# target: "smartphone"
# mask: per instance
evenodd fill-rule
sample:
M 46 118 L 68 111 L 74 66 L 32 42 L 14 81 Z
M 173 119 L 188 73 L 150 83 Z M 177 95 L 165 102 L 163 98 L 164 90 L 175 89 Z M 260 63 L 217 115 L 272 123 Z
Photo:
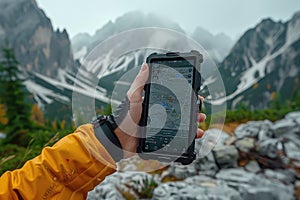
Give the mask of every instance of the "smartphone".
M 201 109 L 201 103 L 197 96 L 199 92 L 201 83 L 200 66 L 203 61 L 203 56 L 197 51 L 186 52 L 188 53 L 170 52 L 163 54 L 154 53 L 147 57 L 147 62 L 150 72 L 149 77 L 144 89 L 143 111 L 140 123 L 141 131 L 141 137 L 138 149 L 139 156 L 144 159 L 152 159 L 164 162 L 179 162 L 183 164 L 189 164 L 195 159 L 196 155 L 194 152 L 195 140 L 197 128 L 197 114 Z

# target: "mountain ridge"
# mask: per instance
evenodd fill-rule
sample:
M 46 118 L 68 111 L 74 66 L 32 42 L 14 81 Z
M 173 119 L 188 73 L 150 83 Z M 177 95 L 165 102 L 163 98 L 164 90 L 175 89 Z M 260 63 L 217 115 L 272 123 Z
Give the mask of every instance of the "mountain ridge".
M 89 97 L 88 93 L 92 93 L 95 89 L 87 76 L 82 76 L 78 80 L 77 71 L 80 65 L 75 60 L 72 51 L 69 36 L 66 30 L 61 31 L 53 29 L 51 21 L 38 6 L 35 1 L 0 0 L 0 5 L 6 8 L 0 14 L 0 45 L 5 46 L 5 39 L 9 40 L 11 47 L 15 49 L 16 56 L 24 73 L 23 76 L 28 77 L 24 84 L 33 95 L 34 100 L 43 108 L 50 106 L 53 111 L 52 103 L 71 106 L 74 84 L 77 80 L 78 92 Z M 226 89 L 229 108 L 236 108 L 238 104 L 245 103 L 252 109 L 266 108 L 276 93 L 282 93 L 285 99 L 290 98 L 299 87 L 299 74 L 300 58 L 299 54 L 300 44 L 299 38 L 300 22 L 300 12 L 297 12 L 291 19 L 285 22 L 277 22 L 271 19 L 264 19 L 253 28 L 247 30 L 231 49 L 219 67 Z M 110 92 L 115 83 L 126 71 L 142 63 L 146 54 L 139 52 L 132 57 L 125 54 L 120 60 L 107 67 L 108 70 L 102 80 L 101 85 L 96 86 L 96 100 L 102 103 L 102 108 L 109 103 Z M 116 23 L 121 23 L 125 19 L 121 17 L 113 22 L 108 22 L 105 30 L 96 32 L 104 39 L 109 35 L 125 29 L 132 25 L 126 25 L 115 28 Z M 217 103 L 227 99 L 219 99 L 219 93 L 206 98 L 208 102 Z M 102 64 L 90 70 L 82 67 L 84 74 L 95 73 L 99 71 L 99 67 L 105 65 L 104 60 Z M 83 54 L 87 54 L 93 47 L 96 40 L 85 47 Z M 215 40 L 215 37 L 208 32 L 205 40 Z M 167 25 L 175 27 L 179 30 L 183 31 L 177 23 Z M 93 36 L 83 33 L 80 37 L 88 39 Z M 227 36 L 216 35 L 225 41 Z M 134 12 L 126 18 L 134 18 Z M 148 19 L 149 15 L 145 15 L 144 20 Z M 214 50 L 213 43 L 206 45 L 212 45 L 211 49 Z M 153 21 L 160 21 L 159 17 Z M 200 31 L 204 38 L 204 31 Z M 203 39 L 199 36 L 198 40 Z
M 76 35 L 71 39 L 73 51 L 75 59 L 78 59 L 82 61 L 83 57 L 87 55 L 97 44 L 111 36 L 115 35 L 124 31 L 130 30 L 138 28 L 151 27 L 165 28 L 180 32 L 185 34 L 184 29 L 180 27 L 180 25 L 170 20 L 164 18 L 158 15 L 151 13 L 146 14 L 142 12 L 138 11 L 132 11 L 125 14 L 119 17 L 114 21 L 109 21 L 92 35 L 85 33 L 80 33 Z M 211 57 L 212 57 L 218 62 L 222 60 L 226 55 L 229 51 L 233 44 L 233 42 L 230 37 L 222 33 L 214 35 L 202 28 L 198 27 L 189 37 L 194 39 L 207 50 Z M 222 38 L 227 41 L 221 44 Z
M 293 92 L 283 91 L 284 86 L 288 85 L 292 88 L 297 87 L 290 83 L 290 78 L 299 78 L 299 54 L 300 54 L 298 45 L 300 38 L 300 12 L 296 12 L 292 18 L 284 23 L 280 21 L 276 22 L 271 19 L 265 19 L 263 20 L 253 28 L 249 29 L 236 43 L 229 54 L 220 65 L 219 69 L 222 75 L 224 81 L 227 94 L 227 100 L 231 101 L 229 105 L 233 109 L 232 100 L 236 100 L 235 105 L 239 103 L 243 99 L 252 109 L 256 108 L 266 108 L 268 104 L 274 97 L 274 93 L 282 93 L 286 95 L 283 100 L 291 98 Z M 258 95 L 257 84 L 262 83 L 263 87 L 265 87 L 266 91 L 258 90 L 263 93 Z M 256 105 L 254 99 L 256 95 L 260 98 L 258 105 Z

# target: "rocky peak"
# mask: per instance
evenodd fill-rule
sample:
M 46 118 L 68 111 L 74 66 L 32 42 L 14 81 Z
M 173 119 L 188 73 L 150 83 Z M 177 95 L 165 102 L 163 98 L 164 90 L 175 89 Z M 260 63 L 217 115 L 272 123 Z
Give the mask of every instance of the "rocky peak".
M 292 18 L 291 21 L 295 21 L 300 20 L 300 11 L 299 11 L 295 13 Z
M 45 15 L 44 11 L 39 8 L 35 0 L 8 0 L 0 0 L 1 7 L 4 8 L 0 14 L 0 48 L 7 47 L 14 48 L 17 59 L 19 61 L 22 68 L 31 71 L 37 72 L 47 76 L 57 78 L 58 69 L 64 69 L 73 70 L 73 58 L 70 45 L 69 37 L 65 29 L 62 32 L 58 31 L 54 32 L 50 19 Z
M 299 50 L 300 30 L 300 12 L 297 12 L 291 19 L 285 22 L 279 21 L 275 21 L 269 18 L 263 20 L 253 28 L 249 29 L 237 42 L 229 54 L 220 65 L 220 70 L 225 85 L 229 107 L 234 108 L 240 102 L 247 104 L 253 109 L 266 108 L 277 92 L 283 95 L 283 100 L 291 98 L 295 95 L 296 89 L 291 90 L 287 88 L 298 88 L 297 82 L 293 81 L 300 77 L 299 65 L 297 63 L 299 59 Z

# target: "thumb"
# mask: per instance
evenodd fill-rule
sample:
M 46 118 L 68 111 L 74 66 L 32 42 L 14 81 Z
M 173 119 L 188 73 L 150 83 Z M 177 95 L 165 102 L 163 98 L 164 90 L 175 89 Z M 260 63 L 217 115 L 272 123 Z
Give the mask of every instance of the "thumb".
M 141 102 L 142 100 L 142 95 L 143 89 L 145 84 L 148 79 L 149 73 L 149 68 L 147 64 L 145 63 L 144 63 L 141 68 L 138 74 L 135 79 L 131 85 L 131 86 L 127 94 L 128 97 L 131 102 Z

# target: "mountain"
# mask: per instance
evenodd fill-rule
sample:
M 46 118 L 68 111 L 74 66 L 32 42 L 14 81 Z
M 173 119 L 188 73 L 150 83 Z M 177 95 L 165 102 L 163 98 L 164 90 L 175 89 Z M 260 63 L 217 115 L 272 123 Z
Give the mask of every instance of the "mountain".
M 114 22 L 110 21 L 101 28 L 92 36 L 86 33 L 80 33 L 73 37 L 71 41 L 74 54 L 74 58 L 81 60 L 98 44 L 111 36 L 115 35 L 124 31 L 138 28 L 149 27 L 156 27 L 165 28 L 184 33 L 186 32 L 176 23 L 157 15 L 153 14 L 145 14 L 142 12 L 135 11 L 127 13 L 122 16 L 118 17 Z M 214 35 L 202 28 L 198 27 L 190 37 L 194 39 L 199 43 L 207 50 L 209 55 L 218 62 L 222 61 L 222 60 L 228 53 L 230 49 L 233 45 L 233 41 L 229 37 L 224 34 L 220 34 Z
M 150 27 L 162 27 L 171 29 L 180 32 L 184 32 L 182 28 L 178 24 L 171 22 L 153 14 L 145 15 L 143 12 L 135 11 L 133 12 L 129 12 L 120 17 L 115 20 L 115 22 L 109 21 L 92 36 L 85 33 L 76 35 L 72 39 L 72 46 L 74 54 L 76 59 L 80 59 L 81 57 L 86 55 L 86 53 L 90 52 L 98 43 L 114 35 L 124 31 L 137 28 Z
M 223 79 L 227 94 L 226 98 L 216 100 L 211 102 L 214 103 L 227 101 L 229 108 L 235 108 L 238 104 L 242 102 L 249 106 L 250 109 L 266 108 L 271 100 L 275 98 L 276 94 L 281 96 L 282 100 L 289 99 L 294 96 L 299 89 L 300 67 L 300 12 L 297 12 L 291 19 L 286 22 L 276 22 L 271 19 L 264 19 L 256 26 L 248 30 L 236 43 L 228 55 L 220 65 L 219 69 Z
M 29 71 L 32 71 L 40 73 L 50 77 L 56 77 L 58 74 L 60 69 L 72 70 L 74 66 L 73 55 L 70 46 L 70 41 L 66 30 L 60 31 L 58 30 L 54 31 L 49 18 L 47 18 L 43 10 L 39 9 L 37 3 L 33 0 L 0 0 L 0 5 L 1 9 L 0 16 L 0 47 L 4 48 L 5 47 L 14 48 L 17 60 L 22 64 L 22 67 Z
M 221 62 L 230 51 L 233 45 L 234 45 L 234 41 L 228 36 L 223 33 L 218 34 L 214 35 L 212 34 L 208 31 L 200 27 L 197 27 L 194 31 L 192 35 L 192 38 L 196 40 L 199 44 L 201 44 L 211 57 L 215 60 Z
M 50 20 L 38 6 L 34 0 L 0 0 L 1 11 L 0 16 L 0 47 L 9 47 L 14 48 L 16 56 L 20 63 L 20 67 L 23 72 L 20 76 L 26 79 L 25 85 L 32 97 L 49 117 L 61 119 L 62 113 L 67 113 L 69 119 L 72 119 L 72 99 L 73 91 L 90 100 L 95 98 L 97 107 L 104 109 L 110 102 L 110 97 L 113 93 L 113 88 L 124 73 L 139 66 L 153 50 L 149 49 L 142 51 L 129 52 L 121 56 L 113 62 L 109 62 L 111 57 L 118 54 L 119 48 L 129 48 L 134 49 L 136 45 L 136 40 L 131 40 L 137 35 L 130 35 L 116 46 L 112 47 L 109 52 L 102 52 L 91 65 L 83 66 L 73 59 L 82 58 L 93 49 L 95 45 L 113 35 L 129 29 L 151 26 L 163 27 L 175 30 L 182 33 L 184 32 L 179 25 L 151 14 L 146 15 L 139 12 L 132 12 L 118 18 L 113 22 L 109 22 L 92 36 L 85 34 L 78 35 L 72 39 L 72 46 L 66 30 L 53 30 Z M 220 62 L 219 69 L 224 82 L 227 94 L 226 98 L 219 98 L 224 94 L 216 88 L 207 97 L 207 102 L 214 104 L 227 101 L 230 108 L 234 108 L 241 102 L 245 103 L 251 108 L 265 108 L 278 93 L 285 99 L 292 97 L 299 88 L 300 42 L 300 13 L 298 12 L 288 22 L 276 22 L 270 19 L 265 19 L 255 27 L 250 29 L 237 41 L 231 49 L 231 41 L 225 34 L 213 35 L 198 27 L 191 36 L 208 50 L 209 55 L 214 55 L 215 61 L 227 55 L 224 60 Z M 162 47 L 179 50 L 185 49 L 179 41 L 162 41 Z M 157 35 L 154 30 L 153 34 L 149 35 L 147 44 L 151 44 Z M 214 84 L 214 76 L 204 81 L 207 85 Z M 203 94 L 205 94 L 205 87 L 203 87 Z M 82 112 L 87 112 L 84 108 Z
M 46 115 L 52 119 L 68 119 L 69 122 L 72 117 L 71 102 L 75 79 L 80 87 L 75 88 L 78 93 L 94 97 L 93 93 L 95 90 L 87 80 L 76 79 L 76 75 L 80 64 L 74 61 L 69 37 L 66 30 L 61 31 L 53 29 L 50 19 L 45 15 L 44 11 L 39 8 L 35 0 L 0 0 L 0 5 L 1 9 L 0 16 L 0 48 L 13 48 L 17 59 L 20 64 L 19 66 L 22 72 L 21 77 L 26 80 L 24 83 L 28 91 L 32 94 L 32 98 L 44 111 Z M 105 91 L 96 89 L 96 100 L 102 99 L 107 105 L 108 100 L 105 97 Z M 56 114 L 60 111 L 60 115 Z

